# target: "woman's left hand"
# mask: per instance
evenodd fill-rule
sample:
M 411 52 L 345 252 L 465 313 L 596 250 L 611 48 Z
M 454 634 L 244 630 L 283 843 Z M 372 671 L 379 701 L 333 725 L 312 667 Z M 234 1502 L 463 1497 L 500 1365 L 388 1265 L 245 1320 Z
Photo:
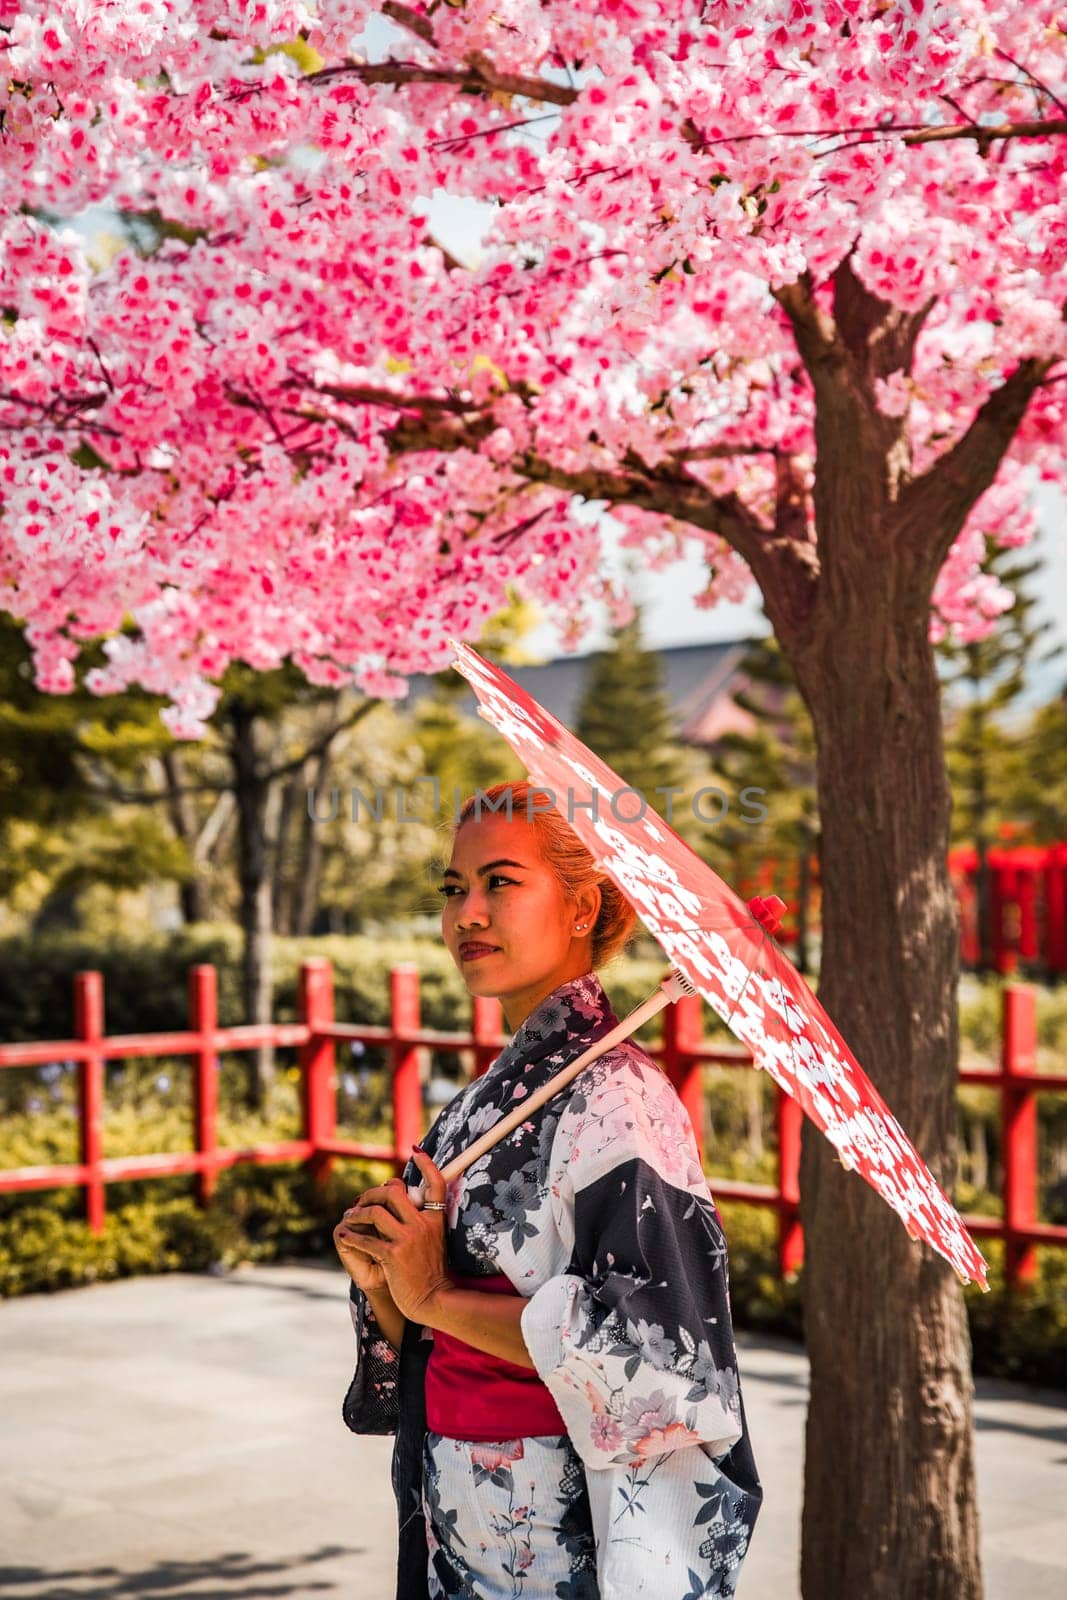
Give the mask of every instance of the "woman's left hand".
M 393 1301 L 401 1314 L 413 1321 L 429 1324 L 434 1302 L 440 1292 L 454 1286 L 447 1269 L 444 1212 L 420 1210 L 413 1204 L 402 1181 L 397 1179 L 382 1187 L 368 1191 L 358 1200 L 352 1221 L 372 1223 L 378 1233 L 361 1233 L 349 1240 L 350 1246 L 382 1265 Z M 427 1200 L 445 1201 L 446 1183 L 438 1168 L 426 1153 L 416 1148 L 412 1155 L 425 1181 Z

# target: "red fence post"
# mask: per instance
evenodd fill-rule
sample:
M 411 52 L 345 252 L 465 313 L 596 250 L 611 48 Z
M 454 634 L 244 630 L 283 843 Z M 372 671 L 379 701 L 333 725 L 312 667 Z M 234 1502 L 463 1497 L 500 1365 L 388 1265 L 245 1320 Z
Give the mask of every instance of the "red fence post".
M 85 1180 L 85 1216 L 91 1231 L 99 1236 L 105 1229 L 105 1187 L 100 1166 L 103 1150 L 104 1060 L 101 1044 L 104 1030 L 104 999 L 102 975 L 96 971 L 76 972 L 74 979 L 75 1036 L 90 1046 L 87 1056 L 79 1063 L 80 1161 L 88 1169 Z
M 392 1098 L 394 1122 L 394 1164 L 397 1176 L 401 1176 L 414 1144 L 421 1138 L 423 1109 L 419 1069 L 419 1046 L 406 1041 L 420 1026 L 419 973 L 414 965 L 401 965 L 391 970 L 391 1027 L 394 1038 L 392 1049 Z
M 679 999 L 666 1007 L 663 1013 L 663 1059 L 666 1072 L 690 1117 L 702 1166 L 705 1154 L 705 1120 L 703 1064 L 693 1053 L 699 1051 L 703 1042 L 702 1001 L 700 995 L 682 995 Z
M 1038 1134 L 1036 1084 L 1036 993 L 1031 985 L 1005 985 L 1002 1002 L 1002 1100 L 1005 1267 L 1006 1280 L 1010 1288 L 1033 1282 L 1037 1274 L 1036 1246 L 1018 1237 L 1019 1230 L 1032 1227 L 1037 1219 Z
M 190 1028 L 198 1037 L 193 1066 L 194 1142 L 197 1153 L 204 1159 L 196 1175 L 196 1195 L 199 1206 L 208 1207 L 214 1195 L 217 1183 L 217 1142 L 218 1058 L 214 1048 L 214 1035 L 217 1025 L 217 985 L 215 968 L 209 964 L 199 964 L 190 968 L 188 978 Z
M 474 996 L 472 1012 L 472 1034 L 474 1042 L 474 1064 L 473 1079 L 482 1076 L 492 1063 L 498 1053 L 495 1041 L 503 1030 L 503 1017 L 501 1003 L 496 997 Z
M 793 1098 L 776 1085 L 776 1117 L 778 1148 L 778 1249 L 779 1271 L 784 1278 L 803 1265 L 803 1234 L 799 1216 L 799 1175 L 803 1114 L 801 1107 Z
M 332 1037 L 325 1036 L 322 1029 L 334 1021 L 334 1007 L 332 965 L 326 957 L 313 957 L 301 962 L 298 991 L 299 1020 L 309 1028 L 309 1039 L 299 1049 L 303 1135 L 312 1147 L 308 1160 L 308 1170 L 315 1184 L 326 1184 L 333 1167 L 333 1157 L 320 1147 L 336 1136 L 335 1043 Z

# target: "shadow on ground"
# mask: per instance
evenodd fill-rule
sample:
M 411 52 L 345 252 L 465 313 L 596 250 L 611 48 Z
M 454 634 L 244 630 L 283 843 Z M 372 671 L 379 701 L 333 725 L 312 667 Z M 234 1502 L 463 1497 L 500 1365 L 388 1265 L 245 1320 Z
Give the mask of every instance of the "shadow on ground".
M 8 1600 L 113 1600 L 128 1596 L 197 1596 L 197 1600 L 256 1600 L 293 1595 L 338 1594 L 343 1587 L 331 1578 L 318 1581 L 308 1576 L 306 1569 L 317 1562 L 356 1557 L 365 1553 L 358 1547 L 333 1545 L 285 1560 L 259 1560 L 244 1552 L 230 1552 L 214 1557 L 188 1561 L 162 1560 L 141 1571 L 122 1571 L 113 1566 L 93 1566 L 80 1570 L 59 1570 L 30 1566 L 0 1566 L 0 1593 Z M 298 1578 L 286 1577 L 294 1569 L 301 1570 Z

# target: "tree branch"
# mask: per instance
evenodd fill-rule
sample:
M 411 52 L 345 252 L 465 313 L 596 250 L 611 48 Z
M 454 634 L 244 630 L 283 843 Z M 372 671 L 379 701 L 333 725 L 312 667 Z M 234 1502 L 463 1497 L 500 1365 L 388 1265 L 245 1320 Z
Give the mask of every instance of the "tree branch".
M 421 39 L 431 44 L 435 43 L 432 27 L 429 18 L 414 11 L 397 0 L 386 0 L 381 7 L 382 14 L 400 26 L 404 27 Z
M 230 786 L 224 783 L 176 784 L 172 788 L 161 790 L 126 790 L 111 778 L 99 756 L 81 748 L 78 753 L 85 762 L 90 774 L 89 789 L 96 795 L 125 803 L 142 804 L 152 804 L 168 802 L 175 798 L 201 794 L 212 794 L 219 795 L 229 792 Z
M 675 463 L 686 464 L 708 460 L 731 459 L 761 455 L 777 456 L 779 447 L 772 445 L 749 445 L 717 443 L 703 446 L 686 447 L 672 452 L 671 458 Z
M 807 498 L 798 463 L 794 456 L 785 452 L 775 452 L 775 534 L 782 539 L 788 539 L 796 543 L 808 542 L 810 538 Z
M 904 486 L 900 494 L 895 519 L 897 536 L 921 558 L 924 576 L 931 589 L 952 545 L 979 497 L 990 487 L 1034 393 L 1057 357 L 1030 358 L 1021 362 L 1004 383 L 987 397 L 961 439 L 923 474 Z
M 991 143 L 1014 138 L 1042 138 L 1067 133 L 1067 118 L 1061 119 L 1040 119 L 990 125 L 969 121 L 941 126 L 924 126 L 912 124 L 878 124 L 852 129 L 836 127 L 773 129 L 734 135 L 718 135 L 712 139 L 705 139 L 694 129 L 698 142 L 685 130 L 686 138 L 699 149 L 711 149 L 720 144 L 748 142 L 758 139 L 777 138 L 838 139 L 842 142 L 816 154 L 819 160 L 855 146 L 900 137 L 903 144 L 910 146 L 973 138 L 983 149 Z
M 769 616 L 780 638 L 793 640 L 804 633 L 814 605 L 819 573 L 818 554 L 804 515 L 800 522 L 793 516 L 787 535 L 763 524 L 734 492 L 717 496 L 687 472 L 685 462 L 672 460 L 655 469 L 614 470 L 590 467 L 569 471 L 530 451 L 509 463 L 510 470 L 531 484 L 548 485 L 590 501 L 603 501 L 610 505 L 630 505 L 684 522 L 700 530 L 718 535 L 745 560 L 762 592 Z M 440 416 L 416 418 L 403 416 L 385 437 L 395 453 L 471 448 L 495 426 L 490 416 L 462 420 Z
M 878 378 L 885 378 L 895 370 L 910 371 L 918 337 L 936 302 L 936 297 L 931 296 L 917 312 L 906 312 L 870 291 L 853 271 L 851 250 L 840 262 L 833 275 L 834 319 L 843 343 L 869 387 Z
M 466 264 L 454 255 L 431 234 L 426 234 L 421 241 L 423 245 L 433 247 L 441 253 L 446 270 L 450 271 L 459 268 L 466 268 Z
M 259 774 L 260 782 L 269 783 L 297 771 L 309 761 L 325 753 L 337 737 L 354 726 L 380 703 L 375 699 L 369 698 L 356 707 L 351 715 L 329 728 L 322 738 L 304 750 L 301 755 L 281 765 L 267 769 Z
M 1038 77 L 1027 67 L 1007 52 L 1001 48 L 996 48 L 995 53 L 999 58 L 1005 60 L 1018 71 L 1024 74 L 1027 79 L 1050 100 L 1067 116 L 1067 103 L 1054 92 L 1051 87 Z
M 231 788 L 226 788 L 218 797 L 195 841 L 193 849 L 194 860 L 199 864 L 213 861 L 216 850 L 223 836 L 225 828 L 235 808 L 235 801 Z
M 353 405 L 377 405 L 403 412 L 443 411 L 462 415 L 471 409 L 471 405 L 455 395 L 404 394 L 371 385 L 347 386 L 315 383 L 308 377 L 297 373 L 282 387 L 308 389 L 311 393 L 327 396 Z M 243 396 L 240 402 L 255 407 L 255 400 Z
M 793 283 L 771 290 L 773 296 L 788 318 L 799 353 L 813 382 L 824 374 L 833 382 L 847 364 L 848 354 L 832 316 L 817 305 L 813 277 L 807 271 Z
M 304 81 L 308 83 L 325 82 L 341 76 L 353 76 L 368 84 L 403 85 L 413 83 L 433 83 L 451 85 L 463 92 L 475 94 L 504 94 L 562 106 L 570 105 L 577 99 L 579 91 L 571 86 L 556 84 L 539 77 L 498 71 L 490 59 L 482 53 L 475 53 L 459 67 L 432 67 L 413 62 L 388 61 L 375 64 L 349 60 L 307 75 Z
M 993 142 L 1015 137 L 1028 138 L 1038 138 L 1067 133 L 1067 118 L 1043 119 L 994 125 L 967 124 L 927 128 L 905 135 L 902 142 L 908 145 L 919 145 L 971 137 L 983 147 Z
M 200 794 L 226 795 L 232 792 L 232 783 L 177 783 L 163 790 L 126 790 L 113 780 L 98 755 L 81 749 L 80 754 L 97 780 L 90 784 L 93 793 L 125 803 L 150 804 L 171 801 L 175 798 Z M 299 757 L 257 774 L 259 781 L 267 783 L 296 771 L 308 761 L 325 752 L 337 737 L 355 725 L 380 703 L 374 699 L 366 699 L 346 718 L 330 727 L 316 743 L 307 747 Z
M 399 85 L 419 82 L 452 84 L 465 93 L 501 93 L 565 107 L 575 103 L 581 91 L 572 85 L 555 84 L 540 77 L 498 71 L 490 57 L 477 51 L 460 67 L 436 67 L 392 60 L 374 64 L 350 60 L 308 75 L 305 82 L 323 82 L 342 75 L 356 76 L 365 83 Z M 904 145 L 921 145 L 961 139 L 975 139 L 983 153 L 991 143 L 1013 138 L 1043 138 L 1067 133 L 1067 118 L 1039 119 L 990 125 L 967 122 L 945 126 L 879 125 L 854 130 L 838 128 L 785 129 L 705 139 L 697 126 L 687 117 L 680 130 L 689 145 L 700 152 L 718 144 L 742 142 L 756 138 L 839 138 L 843 141 L 826 155 L 858 143 L 866 143 L 901 136 Z M 430 21 L 393 0 L 387 0 L 382 11 L 430 45 L 435 44 Z

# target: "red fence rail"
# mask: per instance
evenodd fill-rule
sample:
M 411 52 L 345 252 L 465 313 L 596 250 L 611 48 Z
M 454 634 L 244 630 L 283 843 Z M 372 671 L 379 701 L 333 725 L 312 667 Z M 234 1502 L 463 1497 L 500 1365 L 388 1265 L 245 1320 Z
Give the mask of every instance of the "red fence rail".
M 424 1111 L 418 1059 L 421 1048 L 468 1053 L 475 1077 L 486 1070 L 507 1041 L 499 1001 L 474 996 L 470 1032 L 432 1030 L 420 1027 L 419 975 L 412 965 L 391 969 L 391 1020 L 388 1027 L 338 1023 L 334 1017 L 332 967 L 326 958 L 311 958 L 300 969 L 298 1023 L 218 1027 L 216 971 L 206 964 L 190 968 L 188 984 L 190 1027 L 174 1033 L 104 1035 L 104 980 L 95 970 L 74 975 L 75 1039 L 0 1045 L 0 1068 L 73 1060 L 79 1068 L 80 1160 L 74 1164 L 0 1170 L 0 1193 L 63 1187 L 82 1188 L 86 1220 L 96 1234 L 104 1228 L 107 1184 L 127 1180 L 192 1173 L 200 1205 L 211 1203 L 220 1171 L 239 1163 L 306 1162 L 317 1181 L 326 1179 L 337 1157 L 382 1160 L 401 1172 L 423 1130 Z M 1004 986 L 1000 1068 L 961 1067 L 959 1082 L 1000 1089 L 1003 1162 L 1003 1216 L 963 1216 L 974 1236 L 1004 1239 L 1006 1279 L 1011 1287 L 1034 1281 L 1037 1245 L 1067 1246 L 1067 1227 L 1037 1221 L 1038 1093 L 1067 1092 L 1067 1074 L 1036 1073 L 1036 991 L 1022 984 Z M 192 1057 L 195 1151 L 107 1159 L 103 1149 L 105 1061 L 177 1055 Z M 303 1136 L 240 1149 L 219 1147 L 217 1140 L 218 1054 L 265 1044 L 298 1048 Z M 689 1113 L 703 1161 L 705 1157 L 703 1068 L 707 1065 L 751 1067 L 751 1056 L 743 1046 L 720 1046 L 704 1039 L 701 997 L 687 995 L 663 1011 L 663 1043 L 644 1047 L 661 1063 Z M 802 1113 L 795 1101 L 776 1088 L 777 1182 L 765 1185 L 712 1177 L 715 1199 L 770 1207 L 777 1213 L 779 1270 L 787 1276 L 803 1263 L 803 1240 L 799 1212 L 799 1173 Z M 390 1056 L 394 1142 L 388 1146 L 337 1137 L 335 1046 L 340 1040 L 383 1046 Z

